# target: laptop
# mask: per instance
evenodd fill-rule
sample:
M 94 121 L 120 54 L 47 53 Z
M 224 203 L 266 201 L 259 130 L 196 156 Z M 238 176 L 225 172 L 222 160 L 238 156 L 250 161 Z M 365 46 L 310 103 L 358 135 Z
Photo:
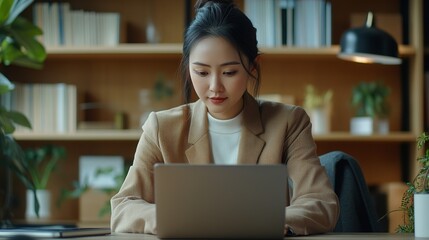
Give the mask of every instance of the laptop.
M 283 239 L 284 235 L 287 175 L 286 165 L 200 165 L 178 164 L 157 164 L 154 171 L 155 183 L 155 194 L 157 229 L 157 235 L 161 238 L 238 238 Z
M 56 226 L 51 227 L 30 227 L 10 228 L 6 228 L 0 229 L 0 237 L 15 237 L 17 237 L 13 239 L 31 239 L 29 238 L 24 238 L 24 236 L 28 237 L 41 238 L 62 238 L 79 237 L 90 236 L 109 235 L 111 232 L 110 228 L 72 228 L 54 227 Z

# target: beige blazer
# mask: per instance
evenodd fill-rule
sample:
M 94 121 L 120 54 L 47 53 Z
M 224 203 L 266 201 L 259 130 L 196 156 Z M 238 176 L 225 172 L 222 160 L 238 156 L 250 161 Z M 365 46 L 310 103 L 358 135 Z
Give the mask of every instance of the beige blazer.
M 339 203 L 316 153 L 316 146 L 311 133 L 311 124 L 305 111 L 301 107 L 270 102 L 259 102 L 247 93 L 244 96 L 243 122 L 238 157 L 238 164 L 269 164 L 282 163 L 287 164 L 288 173 L 290 179 L 286 206 L 285 227 L 290 226 L 297 235 L 304 235 L 332 231 L 337 221 L 339 213 Z M 156 235 L 156 226 L 154 196 L 153 167 L 155 163 L 171 163 L 208 164 L 213 162 L 208 131 L 207 109 L 201 100 L 194 103 L 177 107 L 169 110 L 151 113 L 143 127 L 143 131 L 136 150 L 134 161 L 120 190 L 111 200 L 112 211 L 111 226 L 113 232 L 151 233 Z

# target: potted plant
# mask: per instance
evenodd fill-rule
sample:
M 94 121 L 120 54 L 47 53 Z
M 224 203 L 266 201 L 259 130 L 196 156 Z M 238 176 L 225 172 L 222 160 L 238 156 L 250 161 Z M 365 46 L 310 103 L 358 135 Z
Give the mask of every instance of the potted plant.
M 356 134 L 371 134 L 375 132 L 383 134 L 388 133 L 389 129 L 388 119 L 389 109 L 387 98 L 390 93 L 390 88 L 378 81 L 376 82 L 362 82 L 353 88 L 352 93 L 352 98 L 351 103 L 356 109 L 355 117 L 351 118 L 351 133 Z
M 303 106 L 310 118 L 312 123 L 312 132 L 316 134 L 322 134 L 330 132 L 330 120 L 332 99 L 333 93 L 331 89 L 323 93 L 319 93 L 312 84 L 306 86 L 305 90 L 305 94 Z
M 5 66 L 13 64 L 25 67 L 40 69 L 46 57 L 46 52 L 44 46 L 37 41 L 36 36 L 41 35 L 42 31 L 35 25 L 23 18 L 19 16 L 33 1 L 2 0 L 0 3 L 0 71 Z M 10 216 L 11 180 L 11 171 L 17 175 L 26 188 L 35 190 L 34 184 L 28 174 L 28 170 L 23 163 L 24 159 L 24 153 L 12 136 L 15 130 L 15 125 L 21 125 L 25 127 L 32 128 L 29 120 L 21 113 L 8 109 L 1 102 L 0 107 L 0 164 L 5 167 L 6 182 L 4 198 L 0 212 L 1 226 L 8 225 Z M 6 76 L 0 73 L 0 97 L 14 90 L 14 84 L 10 82 Z M 34 192 L 36 206 L 35 210 L 38 214 L 38 201 Z
M 50 205 L 51 199 L 49 190 L 47 188 L 48 181 L 59 160 L 65 158 L 66 152 L 63 147 L 49 144 L 41 147 L 24 149 L 24 159 L 26 160 L 21 163 L 28 169 L 28 175 L 33 183 L 36 190 L 36 194 L 40 204 L 39 213 L 37 216 L 34 209 L 35 207 L 32 189 L 27 189 L 27 202 L 26 215 L 27 219 L 36 218 L 48 218 L 50 215 Z
M 408 189 L 404 192 L 401 203 L 401 210 L 404 211 L 404 224 L 398 226 L 397 232 L 414 232 L 416 237 L 429 237 L 429 228 L 426 226 L 429 221 L 429 146 L 428 148 L 429 141 L 429 137 L 428 133 L 424 132 L 417 138 L 417 146 L 418 150 L 423 150 L 423 156 L 418 157 L 417 160 L 419 162 L 421 167 L 412 182 L 407 182 Z

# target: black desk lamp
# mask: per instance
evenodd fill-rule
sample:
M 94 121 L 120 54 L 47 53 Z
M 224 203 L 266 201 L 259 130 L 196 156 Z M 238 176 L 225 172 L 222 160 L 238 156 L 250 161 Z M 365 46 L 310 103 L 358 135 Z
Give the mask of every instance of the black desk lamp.
M 374 17 L 372 12 L 369 12 L 364 26 L 350 29 L 343 34 L 340 41 L 340 52 L 338 55 L 339 58 L 351 61 L 366 63 L 376 63 L 392 65 L 401 63 L 402 61 L 398 56 L 398 46 L 394 38 L 386 32 L 376 27 Z

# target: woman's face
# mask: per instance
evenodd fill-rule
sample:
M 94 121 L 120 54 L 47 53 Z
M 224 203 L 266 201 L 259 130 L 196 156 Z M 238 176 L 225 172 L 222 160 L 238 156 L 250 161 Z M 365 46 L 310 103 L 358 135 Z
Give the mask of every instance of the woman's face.
M 247 88 L 247 84 L 250 76 L 240 61 L 240 57 L 235 48 L 227 41 L 220 37 L 210 37 L 200 40 L 191 50 L 189 60 L 189 71 L 194 88 L 198 96 L 205 104 L 210 114 L 217 119 L 230 119 L 236 116 L 241 112 L 243 105 L 243 95 Z M 243 55 L 243 61 L 245 66 L 249 65 L 247 60 Z

